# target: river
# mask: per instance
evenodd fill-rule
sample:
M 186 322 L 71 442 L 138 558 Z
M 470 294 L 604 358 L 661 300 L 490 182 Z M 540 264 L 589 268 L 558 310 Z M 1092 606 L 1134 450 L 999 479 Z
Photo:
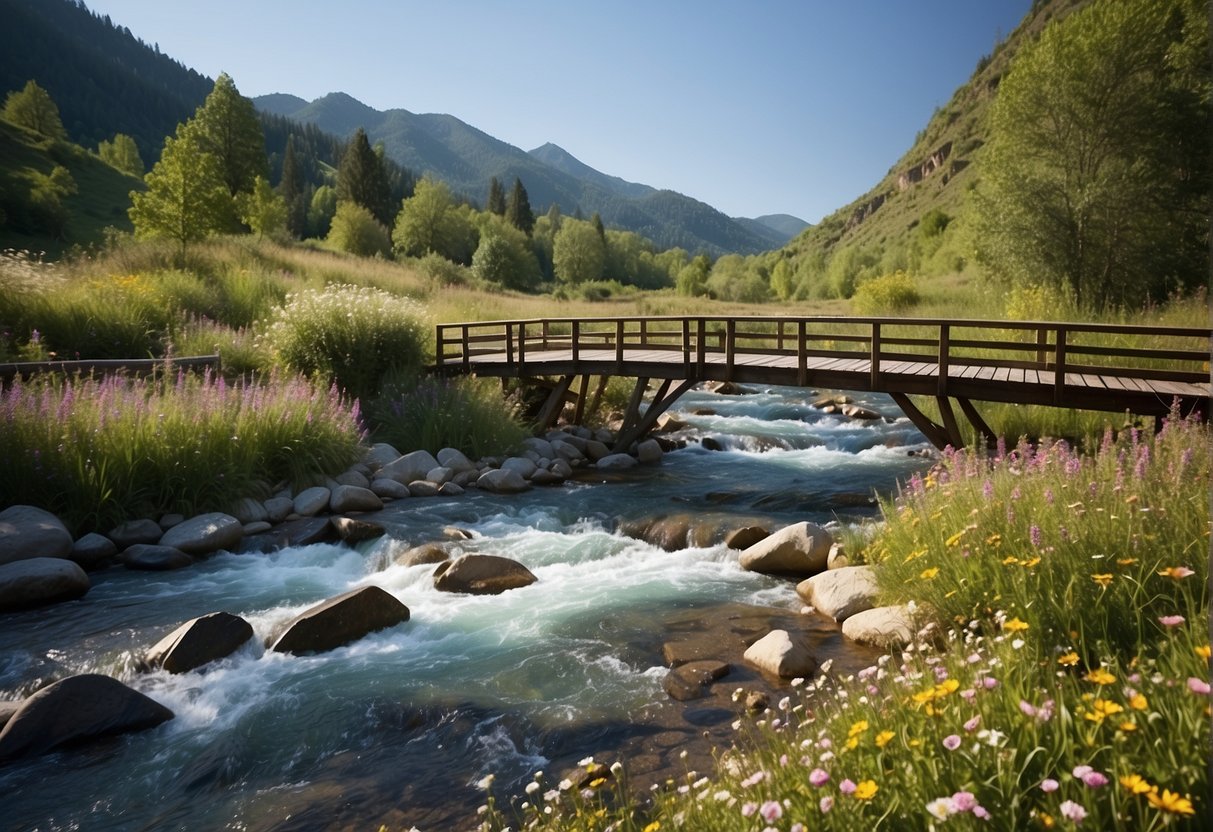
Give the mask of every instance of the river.
M 871 660 L 872 652 L 844 643 L 833 622 L 801 614 L 793 583 L 742 571 L 724 546 L 665 551 L 615 532 L 619 521 L 676 512 L 777 526 L 798 521 L 852 523 L 876 515 L 866 496 L 890 491 L 930 462 L 915 453 L 930 447 L 887 398 L 857 395 L 857 402 L 890 418 L 866 422 L 822 413 L 808 405 L 816 396 L 808 390 L 770 389 L 740 397 L 693 391 L 677 403 L 687 447 L 667 454 L 661 464 L 609 476 L 586 472 L 569 484 L 506 497 L 472 491 L 458 498 L 419 498 L 395 502 L 375 517 L 390 533 L 355 549 L 321 543 L 265 555 L 218 555 L 186 570 L 142 574 L 116 568 L 93 574 L 94 587 L 82 601 L 0 617 L 0 700 L 17 699 L 62 676 L 89 671 L 113 675 L 173 709 L 177 717 L 157 729 L 0 767 L 0 826 L 14 830 L 238 829 L 468 829 L 484 796 L 475 783 L 491 771 L 499 794 L 517 794 L 536 769 L 558 774 L 589 753 L 607 764 L 624 756 L 638 782 L 654 781 L 687 764 L 708 770 L 712 746 L 727 742 L 735 709 L 726 695 L 739 685 L 771 685 L 743 667 L 716 684 L 711 699 L 677 704 L 663 692 L 662 644 L 674 633 L 736 639 L 785 622 L 809 632 L 820 655 L 857 669 Z M 283 623 L 316 602 L 364 584 L 381 585 L 411 608 L 411 621 L 329 653 L 300 657 L 267 652 L 262 645 Z M 508 556 L 528 565 L 539 582 L 498 596 L 456 596 L 433 590 L 430 566 L 400 567 L 394 558 L 411 546 L 437 539 L 448 525 L 473 532 L 462 549 Z M 258 637 L 233 656 L 207 668 L 177 676 L 136 671 L 136 657 L 182 621 L 220 609 L 249 619 Z M 722 450 L 709 450 L 699 443 L 706 435 Z

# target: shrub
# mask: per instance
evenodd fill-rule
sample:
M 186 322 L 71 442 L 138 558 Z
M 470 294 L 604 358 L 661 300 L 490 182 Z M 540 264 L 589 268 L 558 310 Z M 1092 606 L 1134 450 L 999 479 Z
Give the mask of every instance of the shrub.
M 865 315 L 900 312 L 913 306 L 919 302 L 920 297 L 913 280 L 903 271 L 899 270 L 889 274 L 864 281 L 858 286 L 852 299 L 852 307 L 856 313 Z
M 386 256 L 391 253 L 391 241 L 389 232 L 365 207 L 352 202 L 342 202 L 337 205 L 336 213 L 333 217 L 327 239 L 332 246 L 338 249 L 358 256 L 369 257 L 377 255 Z
M 375 396 L 387 374 L 418 368 L 423 362 L 427 332 L 424 325 L 422 309 L 412 300 L 375 289 L 335 284 L 322 290 L 311 290 L 289 295 L 286 304 L 275 312 L 266 325 L 260 342 L 271 351 L 277 361 L 291 370 L 333 381 L 350 396 L 364 399 Z
M 425 377 L 414 382 L 404 381 L 391 385 L 382 397 L 371 405 L 369 411 L 374 439 L 392 444 L 403 451 L 421 449 L 434 453 L 445 447 L 457 448 L 472 458 L 504 452 L 520 443 L 527 433 L 519 414 L 520 408 L 515 400 L 504 398 L 499 385 L 488 379 L 465 378 L 443 379 Z
M 246 327 L 234 329 L 204 318 L 190 318 L 179 324 L 171 344 L 173 356 L 179 357 L 219 354 L 222 374 L 230 380 L 269 370 L 273 360 L 263 345 L 259 343 L 252 330 Z

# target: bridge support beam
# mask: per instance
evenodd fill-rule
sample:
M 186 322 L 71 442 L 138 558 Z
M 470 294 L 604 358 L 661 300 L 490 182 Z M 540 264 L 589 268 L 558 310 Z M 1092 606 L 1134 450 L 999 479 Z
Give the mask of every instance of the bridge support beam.
M 541 431 L 545 431 L 554 424 L 565 404 L 567 395 L 574 379 L 574 375 L 564 375 L 552 389 L 536 419 L 537 424 Z
M 957 401 L 962 411 L 971 424 L 982 437 L 986 445 L 987 449 L 996 447 L 997 436 L 985 421 L 969 399 L 957 397 Z
M 697 383 L 694 379 L 683 380 L 667 395 L 672 380 L 666 379 L 642 417 L 638 415 L 637 420 L 630 426 L 625 422 L 618 435 L 613 449 L 616 453 L 626 451 L 632 443 L 640 438 L 653 428 L 659 418 L 672 404 Z
M 934 422 L 916 406 L 906 394 L 894 392 L 889 394 L 894 401 L 921 433 L 938 449 L 942 450 L 952 443 L 947 428 Z

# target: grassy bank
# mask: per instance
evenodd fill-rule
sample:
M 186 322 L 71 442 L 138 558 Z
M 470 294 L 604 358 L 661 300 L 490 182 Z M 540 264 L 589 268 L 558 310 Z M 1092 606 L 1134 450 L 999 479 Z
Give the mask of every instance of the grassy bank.
M 885 602 L 915 604 L 922 626 L 917 645 L 889 655 L 853 678 L 823 675 L 792 687 L 771 713 L 737 720 L 737 747 L 722 754 L 717 774 L 693 772 L 650 795 L 632 795 L 605 769 L 579 788 L 542 778 L 514 803 L 488 801 L 484 829 L 607 830 L 851 830 L 873 826 L 896 829 L 969 828 L 1016 830 L 1036 828 L 1159 829 L 1174 823 L 1195 827 L 1208 818 L 1209 692 L 1208 662 L 1209 432 L 1207 426 L 1174 420 L 1155 437 L 1126 430 L 1084 455 L 1062 443 L 1033 448 L 1025 444 L 992 460 L 977 454 L 955 454 L 883 507 L 886 522 L 863 553 L 877 567 Z

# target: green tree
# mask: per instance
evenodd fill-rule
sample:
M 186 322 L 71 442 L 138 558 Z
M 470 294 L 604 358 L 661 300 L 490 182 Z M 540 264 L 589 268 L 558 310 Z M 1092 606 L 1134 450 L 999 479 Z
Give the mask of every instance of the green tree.
M 302 238 L 307 230 L 307 215 L 308 211 L 307 186 L 304 171 L 297 158 L 295 147 L 294 135 L 290 134 L 288 138 L 283 160 L 282 175 L 277 189 L 286 204 L 286 216 L 285 227 L 293 237 Z
M 527 291 L 534 290 L 540 284 L 541 274 L 539 264 L 525 234 L 494 214 L 486 213 L 480 215 L 479 241 L 471 265 L 472 272 L 479 280 L 516 290 Z
M 771 274 L 770 286 L 772 291 L 779 300 L 791 300 L 796 290 L 795 272 L 789 260 L 785 258 L 781 258 L 772 269 Z
M 212 90 L 194 116 L 198 143 L 201 149 L 211 154 L 219 166 L 220 178 L 230 197 L 252 191 L 257 176 L 268 178 L 269 174 L 262 127 L 252 102 L 241 95 L 230 77 L 225 73 L 221 73 Z
M 679 271 L 676 280 L 676 290 L 679 295 L 688 296 L 705 296 L 709 293 L 707 285 L 712 263 L 706 255 L 697 255 Z
M 596 210 L 591 216 L 590 221 L 599 235 L 605 240 L 606 236 L 606 230 L 600 215 Z
M 504 216 L 506 212 L 506 196 L 503 188 L 498 179 L 494 176 L 490 181 L 489 191 L 486 206 L 486 210 L 493 214 L 500 216 Z
M 371 212 L 381 224 L 390 228 L 392 223 L 391 189 L 382 157 L 372 148 L 364 129 L 359 127 L 348 144 L 339 164 L 337 182 L 337 200 L 352 202 L 361 205 Z
M 251 193 L 239 195 L 240 219 L 261 238 L 268 234 L 272 235 L 282 230 L 286 226 L 288 210 L 286 201 L 274 191 L 265 178 L 257 176 Z
M 76 183 L 70 172 L 64 166 L 56 165 L 49 175 L 34 173 L 35 180 L 31 188 L 29 201 L 31 217 L 36 225 L 57 239 L 64 239 L 70 214 L 64 200 L 78 191 Z
M 145 178 L 146 191 L 131 191 L 132 207 L 128 210 L 137 236 L 147 238 L 167 238 L 180 244 L 180 259 L 184 259 L 187 245 L 226 229 L 232 210 L 232 200 L 224 185 L 218 160 L 203 148 L 192 122 L 178 126 L 176 137 L 167 137 L 159 160 Z
M 993 276 L 1016 285 L 1040 284 L 1066 292 L 1078 306 L 1097 309 L 1112 305 L 1130 305 L 1207 282 L 1210 175 L 1208 140 L 1211 77 L 1209 65 L 1207 8 L 1197 0 L 1126 0 L 1094 3 L 1047 27 L 1036 42 L 1024 47 L 1001 84 L 993 109 L 977 211 L 979 257 Z
M 392 239 L 397 253 L 407 256 L 420 257 L 431 252 L 459 262 L 466 242 L 465 224 L 457 211 L 449 187 L 444 183 L 426 175 L 416 184 L 413 196 L 402 201 L 402 207 L 397 217 Z
M 145 173 L 145 167 L 135 141 L 131 136 L 118 132 L 111 141 L 101 141 L 98 146 L 98 156 L 113 167 L 132 176 L 142 178 Z
M 67 139 L 57 106 L 47 91 L 31 79 L 27 82 L 22 90 L 8 92 L 2 114 L 4 119 L 31 130 L 41 135 L 55 139 Z
M 332 220 L 336 212 L 338 203 L 336 190 L 332 187 L 327 185 L 323 185 L 316 189 L 310 200 L 307 215 L 308 234 L 310 237 L 321 238 L 326 237 L 330 229 Z
M 507 219 L 517 228 L 530 236 L 535 223 L 535 218 L 530 205 L 527 193 L 520 179 L 516 177 L 513 187 L 508 200 L 506 214 Z
M 598 280 L 603 277 L 606 261 L 605 243 L 591 223 L 567 218 L 554 238 L 553 260 L 556 278 L 563 283 L 576 285 L 584 282 Z
M 328 243 L 335 248 L 358 256 L 369 257 L 378 255 L 385 256 L 391 252 L 391 241 L 387 228 L 376 219 L 365 207 L 353 202 L 339 201 L 327 239 Z

